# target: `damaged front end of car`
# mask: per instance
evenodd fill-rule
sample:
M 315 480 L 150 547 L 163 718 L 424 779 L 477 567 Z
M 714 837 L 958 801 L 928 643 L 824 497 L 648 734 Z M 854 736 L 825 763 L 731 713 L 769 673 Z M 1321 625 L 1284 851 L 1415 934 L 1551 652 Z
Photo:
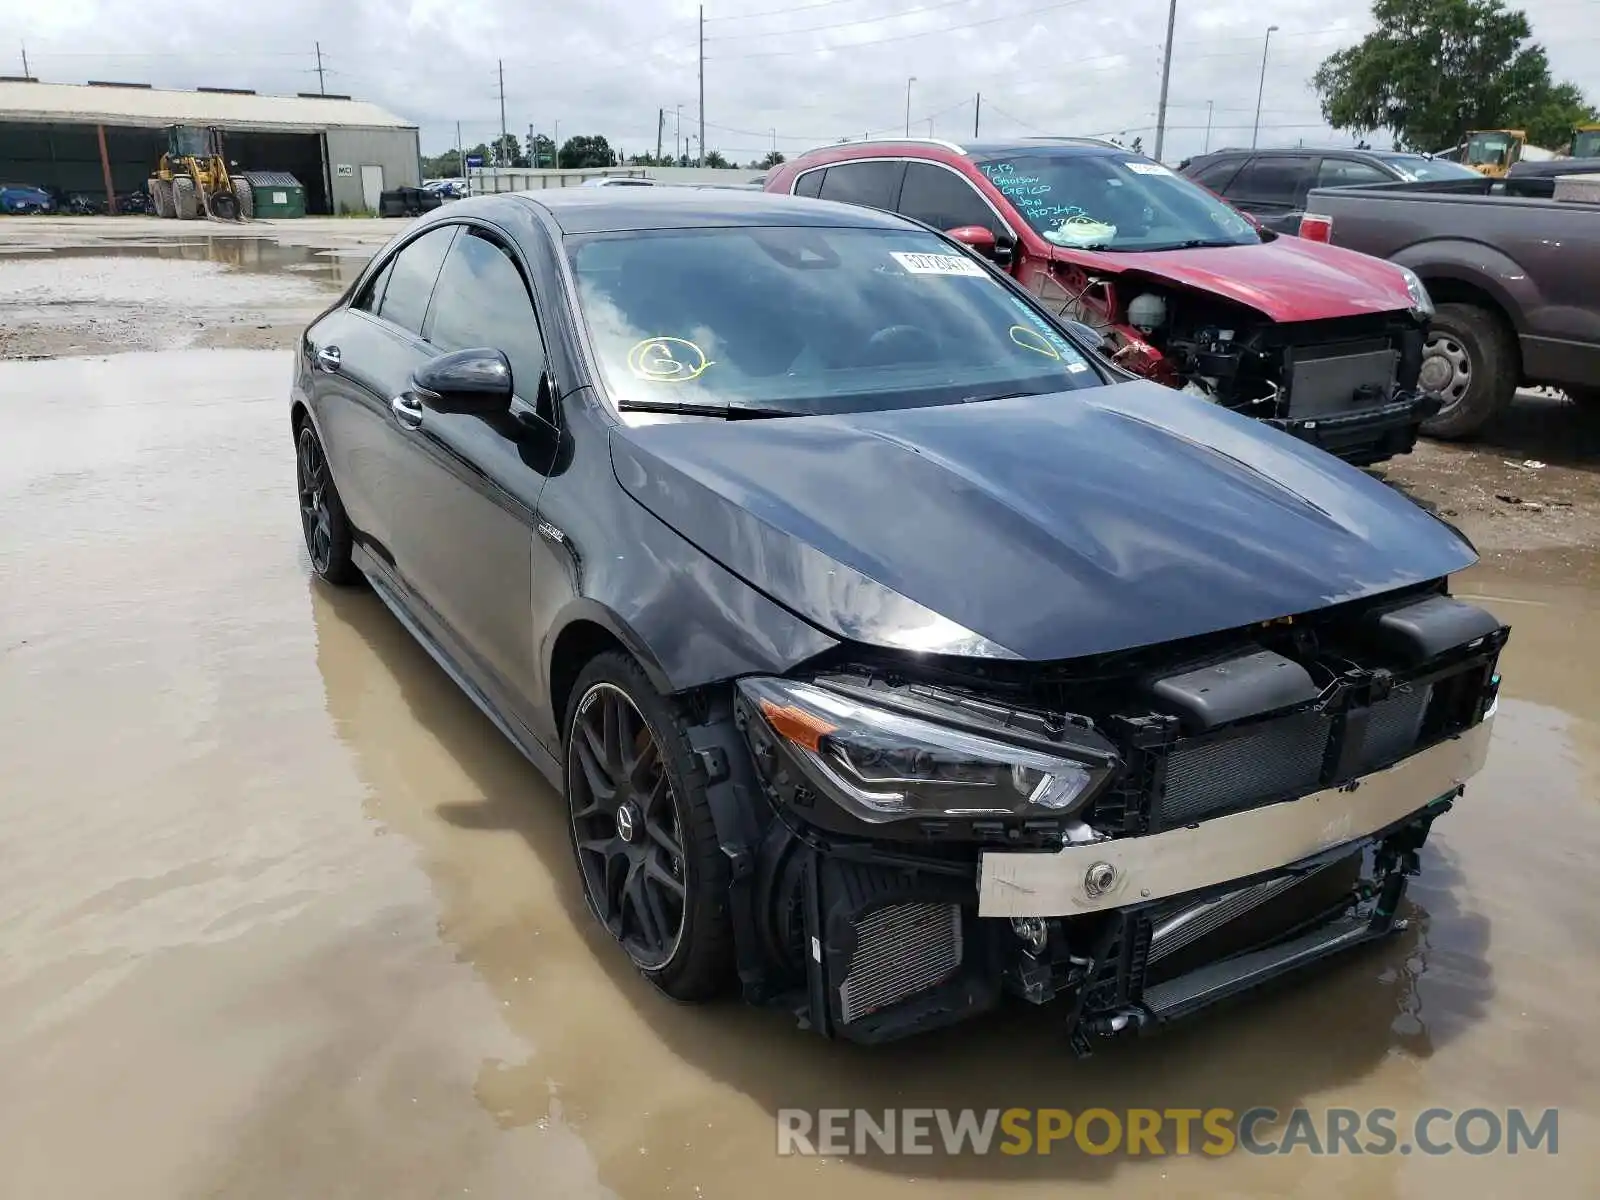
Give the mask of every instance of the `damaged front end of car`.
M 744 677 L 723 704 L 723 719 L 702 723 L 698 750 L 733 878 L 730 900 L 745 998 L 792 1008 L 810 1029 L 863 1043 L 891 1040 L 978 1015 L 1010 998 L 1058 1006 L 1075 1049 L 1086 1054 L 1097 1037 L 1154 1028 L 1398 929 L 1400 904 L 1433 820 L 1449 808 L 1483 760 L 1496 702 L 1498 657 L 1509 631 L 1488 612 L 1448 596 L 1443 580 L 1244 629 L 1066 663 L 1034 664 L 855 651 L 792 677 Z
M 1357 465 L 1369 465 L 1412 451 L 1422 423 L 1438 412 L 1442 400 L 1418 384 L 1432 303 L 1418 282 L 1411 309 L 1327 317 L 1313 320 L 1275 321 L 1247 305 L 1133 274 L 1112 278 L 1056 264 L 1042 298 L 1057 303 L 1063 315 L 1097 328 L 1112 359 L 1125 370 L 1270 424 Z

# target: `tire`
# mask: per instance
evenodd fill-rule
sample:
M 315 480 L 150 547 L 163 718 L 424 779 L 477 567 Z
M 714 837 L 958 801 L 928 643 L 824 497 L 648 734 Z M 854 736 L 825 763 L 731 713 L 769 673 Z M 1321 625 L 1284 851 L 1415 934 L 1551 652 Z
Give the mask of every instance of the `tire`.
M 308 419 L 301 426 L 296 438 L 296 482 L 302 529 L 313 572 L 329 584 L 342 587 L 357 584 L 362 577 L 352 558 L 353 541 L 347 516 L 329 469 L 325 452 L 313 426 Z
M 232 190 L 237 202 L 238 218 L 242 221 L 249 221 L 253 219 L 253 189 L 246 179 L 231 179 Z
M 156 216 L 161 219 L 172 219 L 175 215 L 172 181 L 159 179 L 152 180 L 151 192 L 153 208 Z
M 705 794 L 706 780 L 687 739 L 688 719 L 682 706 L 659 693 L 633 658 L 615 650 L 597 656 L 581 672 L 568 701 L 564 742 L 565 786 L 574 854 L 588 907 L 648 981 L 671 998 L 691 1003 L 711 999 L 725 990 L 732 976 L 732 935 L 728 896 L 729 873 Z
M 150 207 L 149 211 L 159 218 L 163 215 L 161 209 L 160 196 L 161 180 L 155 177 L 151 177 L 147 181 L 146 191 L 150 198 Z
M 196 220 L 199 214 L 199 202 L 194 180 L 186 176 L 177 176 L 171 182 L 173 192 L 174 214 L 178 220 Z
M 1447 440 L 1469 437 L 1508 406 L 1514 396 L 1518 380 L 1517 351 L 1511 332 L 1496 314 L 1473 304 L 1449 303 L 1438 305 L 1424 351 L 1420 385 L 1444 395 L 1444 408 L 1421 426 L 1423 434 Z

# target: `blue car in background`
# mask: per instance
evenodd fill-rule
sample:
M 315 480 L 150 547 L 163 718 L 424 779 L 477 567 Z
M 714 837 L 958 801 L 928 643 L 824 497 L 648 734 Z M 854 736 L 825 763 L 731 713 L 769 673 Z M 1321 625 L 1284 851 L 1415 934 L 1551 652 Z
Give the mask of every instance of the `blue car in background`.
M 38 186 L 6 183 L 0 185 L 0 213 L 13 214 L 48 213 L 54 211 L 54 201 L 48 192 Z

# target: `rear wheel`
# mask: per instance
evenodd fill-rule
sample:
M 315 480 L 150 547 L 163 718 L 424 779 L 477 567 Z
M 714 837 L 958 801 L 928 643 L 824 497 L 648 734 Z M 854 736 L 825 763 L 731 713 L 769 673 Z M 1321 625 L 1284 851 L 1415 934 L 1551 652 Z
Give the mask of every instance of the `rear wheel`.
M 237 202 L 237 210 L 239 219 L 245 221 L 253 220 L 253 190 L 248 180 L 241 178 L 231 179 L 232 190 Z
M 199 213 L 199 203 L 194 180 L 187 176 L 177 176 L 172 181 L 174 214 L 178 220 L 196 220 Z
M 175 216 L 173 187 L 171 180 L 157 178 L 151 181 L 151 189 L 152 205 L 157 217 L 163 219 L 170 219 Z
M 685 715 L 674 702 L 658 693 L 638 664 L 621 652 L 610 652 L 596 657 L 581 673 L 568 704 L 565 781 L 575 853 L 588 906 L 644 976 L 669 996 L 686 1002 L 711 998 L 727 985 L 732 957 L 727 860 L 721 851 L 705 793 L 705 777 L 688 744 Z
M 1418 386 L 1443 396 L 1443 408 L 1421 426 L 1428 436 L 1446 439 L 1466 438 L 1509 405 L 1517 385 L 1516 349 L 1510 332 L 1496 314 L 1472 304 L 1448 303 L 1437 306 L 1424 351 Z
M 297 488 L 302 528 L 312 568 L 319 577 L 336 586 L 346 586 L 357 582 L 361 574 L 353 563 L 351 530 L 328 465 L 326 455 L 314 428 L 308 419 L 301 427 L 297 436 Z

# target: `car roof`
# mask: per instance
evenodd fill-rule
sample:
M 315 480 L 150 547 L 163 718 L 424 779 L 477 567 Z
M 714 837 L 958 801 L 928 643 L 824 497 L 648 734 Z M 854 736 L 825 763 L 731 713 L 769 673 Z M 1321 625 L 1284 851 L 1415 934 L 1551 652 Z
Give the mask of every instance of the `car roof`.
M 569 188 L 516 193 L 504 198 L 542 210 L 564 233 L 577 235 L 635 230 L 754 226 L 786 227 L 803 226 L 902 229 L 917 227 L 903 218 L 866 207 L 774 193 L 728 189 L 649 187 L 645 188 Z
M 883 138 L 835 144 L 813 148 L 791 161 L 790 166 L 815 160 L 838 161 L 854 157 L 925 158 L 932 160 L 947 160 L 952 157 L 976 159 L 1005 156 L 1049 154 L 1140 154 L 1095 137 L 1047 137 L 1041 136 L 1018 139 L 977 141 L 961 144 L 937 138 Z

